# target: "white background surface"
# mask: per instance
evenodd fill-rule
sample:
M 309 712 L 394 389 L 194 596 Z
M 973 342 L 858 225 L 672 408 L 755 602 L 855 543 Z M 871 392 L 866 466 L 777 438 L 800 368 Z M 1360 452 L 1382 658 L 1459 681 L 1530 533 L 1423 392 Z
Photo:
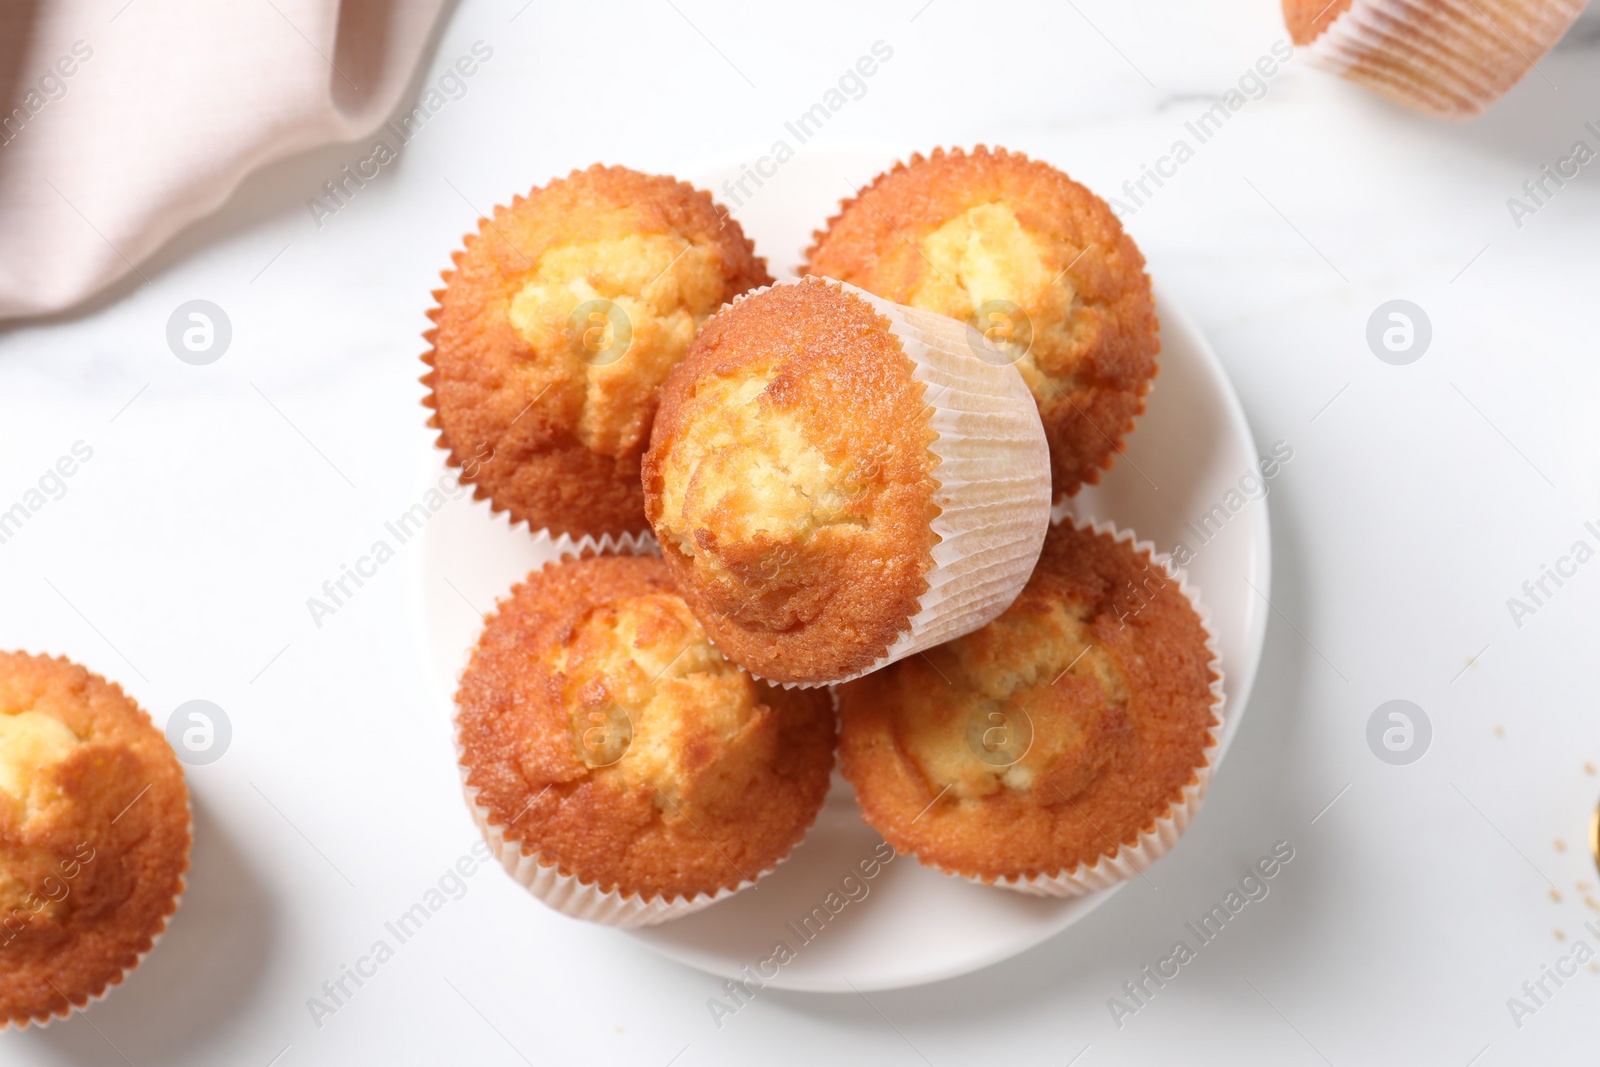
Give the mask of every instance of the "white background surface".
M 465 3 L 452 14 L 418 90 L 481 38 L 495 57 L 351 205 L 317 227 L 305 201 L 368 146 L 329 148 L 250 179 L 234 201 L 85 312 L 0 333 L 0 507 L 7 507 L 80 438 L 95 456 L 0 553 L 0 646 L 64 653 L 124 683 L 160 722 L 185 699 L 213 699 L 233 718 L 233 746 L 217 764 L 190 769 L 198 832 L 191 890 L 166 939 L 128 984 L 84 1018 L 1 1039 L 7 1064 L 485 1063 L 1010 1062 L 1536 1063 L 1591 1059 L 1600 976 L 1584 971 L 1517 1028 L 1505 1002 L 1588 934 L 1581 882 L 1600 881 L 1582 843 L 1600 784 L 1595 645 L 1600 561 L 1592 561 L 1518 629 L 1505 602 L 1597 520 L 1595 305 L 1600 188 L 1592 166 L 1518 229 L 1505 200 L 1600 122 L 1599 36 L 1591 22 L 1486 117 L 1462 129 L 1431 124 L 1293 61 L 1127 223 L 1160 281 L 1220 350 L 1263 448 L 1281 438 L 1296 454 L 1272 488 L 1275 614 L 1252 707 L 1200 820 L 1172 856 L 1077 927 L 1006 965 L 923 989 L 860 997 L 765 993 L 718 1028 L 706 1006 L 718 983 L 618 935 L 547 914 L 496 870 L 484 870 L 319 1030 L 305 1004 L 472 845 L 443 716 L 429 700 L 407 613 L 406 562 L 392 561 L 319 630 L 304 603 L 411 504 L 430 443 L 416 401 L 425 296 L 462 233 L 496 200 L 596 159 L 666 172 L 760 151 L 880 38 L 895 54 L 828 126 L 827 140 L 890 137 L 914 146 L 987 141 L 1039 154 L 1107 194 L 1152 162 L 1282 34 L 1275 4 L 1083 3 L 1058 10 L 1001 3 L 762 6 L 680 0 L 631 8 Z M 1279 840 L 1296 858 L 1182 974 L 1118 1029 L 1106 1003 Z M 233 347 L 209 368 L 179 363 L 163 340 L 171 310 L 196 296 L 216 301 L 233 319 Z M 1410 367 L 1380 363 L 1363 340 L 1371 310 L 1396 296 L 1418 302 L 1433 320 L 1433 347 Z M 1426 708 L 1435 737 L 1421 762 L 1393 768 L 1368 751 L 1366 718 L 1393 697 Z

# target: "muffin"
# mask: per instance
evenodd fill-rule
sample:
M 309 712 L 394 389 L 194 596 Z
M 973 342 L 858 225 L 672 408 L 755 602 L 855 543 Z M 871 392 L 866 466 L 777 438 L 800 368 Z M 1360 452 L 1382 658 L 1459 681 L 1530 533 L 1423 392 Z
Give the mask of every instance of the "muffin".
M 749 295 L 713 317 L 667 382 L 643 470 L 646 510 L 668 570 L 712 639 L 730 658 L 766 680 L 813 686 L 841 681 L 981 625 L 1003 610 L 1025 583 L 1049 521 L 1048 459 L 1036 411 L 1015 368 L 978 359 L 958 322 L 890 304 L 848 285 L 812 278 Z
M 972 152 L 936 150 L 927 158 L 917 155 L 876 178 L 830 220 L 808 252 L 807 272 L 847 281 L 883 298 L 968 322 L 986 359 L 1015 362 L 1037 401 L 1049 445 L 1055 498 L 1071 495 L 1109 466 L 1143 407 L 1156 370 L 1159 341 L 1151 287 L 1142 255 L 1103 199 L 1049 165 L 1006 150 L 980 146 Z
M 866 818 L 898 851 L 914 853 L 921 862 L 967 879 L 1041 895 L 1070 896 L 1106 887 L 1135 874 L 1172 847 L 1197 809 L 1211 773 L 1222 704 L 1221 678 L 1205 624 L 1185 587 L 1149 547 L 1107 528 L 1079 527 L 1069 520 L 1053 528 L 1029 585 L 1004 615 L 973 633 L 839 688 L 841 764 Z
M 550 906 L 575 917 L 621 926 L 645 925 L 688 914 L 745 887 L 775 866 L 802 839 L 823 804 L 833 763 L 835 721 L 826 693 L 777 689 L 757 681 L 713 649 L 656 556 L 605 556 L 554 563 L 528 576 L 488 620 L 457 692 L 457 737 L 468 800 L 484 836 L 513 877 Z
M 1435 117 L 1456 121 L 1474 117 L 1511 89 L 1558 40 L 1584 9 L 1584 0 L 1478 0 L 1423 4 L 1394 0 L 1283 0 L 1284 18 L 1293 41 L 1315 65 L 1341 75 L 1409 107 Z
M 114 684 L 64 659 L 0 652 L 0 1027 L 46 1021 L 86 1005 L 133 970 L 164 928 L 183 890 L 191 842 L 188 795 L 181 769 L 169 745 L 144 712 Z
M 674 179 L 596 165 L 514 199 L 466 237 L 429 314 L 437 326 L 425 333 L 429 419 L 451 463 L 494 509 L 556 536 L 601 538 L 645 530 L 638 472 L 663 379 L 685 352 L 702 323 L 726 301 L 772 280 L 737 223 L 705 193 Z

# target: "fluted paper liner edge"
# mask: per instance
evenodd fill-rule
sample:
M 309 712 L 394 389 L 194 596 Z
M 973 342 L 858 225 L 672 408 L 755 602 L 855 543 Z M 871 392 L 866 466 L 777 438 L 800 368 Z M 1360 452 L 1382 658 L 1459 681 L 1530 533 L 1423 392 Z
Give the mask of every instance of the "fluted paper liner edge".
M 1583 11 L 1584 0 L 1439 0 L 1423 6 L 1411 0 L 1356 0 L 1304 49 L 1310 62 L 1427 114 L 1458 122 L 1483 112 L 1531 70 Z

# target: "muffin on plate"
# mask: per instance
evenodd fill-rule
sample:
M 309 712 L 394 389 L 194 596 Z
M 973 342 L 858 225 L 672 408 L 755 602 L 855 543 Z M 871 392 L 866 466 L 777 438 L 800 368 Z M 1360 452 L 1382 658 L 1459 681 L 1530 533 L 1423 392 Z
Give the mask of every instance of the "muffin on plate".
M 707 194 L 675 179 L 596 165 L 495 208 L 457 252 L 430 316 L 426 406 L 451 463 L 494 508 L 553 536 L 605 538 L 645 530 L 638 471 L 663 379 L 687 349 L 701 324 L 727 300 L 772 280 L 737 223 Z
M 691 913 L 754 883 L 788 854 L 813 823 L 826 794 L 834 757 L 835 719 L 827 693 L 778 689 L 756 681 L 713 648 L 656 556 L 603 556 L 553 563 L 529 575 L 489 617 L 457 692 L 457 738 L 468 801 L 484 836 L 513 877 L 548 905 L 574 917 L 620 926 L 647 925 Z
M 47 1022 L 97 999 L 138 965 L 162 932 L 183 891 L 191 839 L 187 788 L 176 756 L 144 712 L 114 684 L 64 659 L 0 652 L 0 1026 Z
M 896 165 L 841 205 L 808 252 L 806 272 L 847 281 L 888 300 L 959 319 L 972 325 L 986 358 L 1015 363 L 1036 398 L 1049 444 L 1054 494 L 1058 500 L 1099 479 L 1144 407 L 1160 346 L 1151 287 L 1142 255 L 1103 199 L 1049 165 L 1006 150 L 980 146 L 972 152 L 938 150 Z
M 1341 75 L 1413 109 L 1445 120 L 1462 121 L 1481 113 L 1533 69 L 1583 11 L 1585 0 L 1470 0 L 1466 3 L 1418 3 L 1396 0 L 1283 0 L 1284 17 L 1292 40 L 1315 65 Z
M 1053 528 L 1029 585 L 1004 614 L 978 631 L 839 688 L 841 769 L 854 786 L 865 818 L 899 851 L 914 853 L 922 863 L 971 880 L 1040 895 L 1069 896 L 1100 889 L 1136 874 L 1172 847 L 1197 809 L 1211 774 L 1222 705 L 1221 675 L 1205 624 L 1188 590 L 1151 548 L 1109 527 L 1077 526 L 1069 519 Z
M 766 680 L 813 686 L 838 682 L 969 630 L 997 615 L 1024 585 L 1049 521 L 1048 460 L 1037 413 L 1015 368 L 982 360 L 968 347 L 965 329 L 949 319 L 896 306 L 849 286 L 812 277 L 749 295 L 713 317 L 668 381 L 643 468 L 646 509 L 668 570 L 712 639 L 730 658 Z

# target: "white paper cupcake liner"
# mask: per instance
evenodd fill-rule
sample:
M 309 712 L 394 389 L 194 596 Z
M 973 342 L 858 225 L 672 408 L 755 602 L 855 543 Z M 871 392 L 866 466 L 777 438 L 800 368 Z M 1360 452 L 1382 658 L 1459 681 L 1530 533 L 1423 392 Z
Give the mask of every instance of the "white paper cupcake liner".
M 1033 573 L 1048 530 L 1052 496 L 1048 446 L 1035 399 L 1014 363 L 986 361 L 977 354 L 972 326 L 949 317 L 898 305 L 845 283 L 834 283 L 870 304 L 890 321 L 914 367 L 913 378 L 926 384 L 924 398 L 933 410 L 930 424 L 938 435 L 930 447 L 940 461 L 933 474 L 939 485 L 934 498 L 941 511 L 931 524 L 937 538 L 928 585 L 907 628 L 878 661 L 860 675 L 982 627 L 1009 607 Z
M 487 808 L 478 803 L 479 790 L 468 783 L 468 768 L 460 766 L 463 788 L 469 808 L 484 839 L 510 877 L 547 906 L 570 917 L 596 923 L 624 928 L 652 925 L 692 914 L 756 884 L 771 868 L 733 887 L 689 897 L 648 896 L 603 890 L 598 885 L 561 872 L 553 859 L 524 851 L 523 842 L 509 837 Z M 458 766 L 463 756 L 458 723 L 456 743 Z
M 1311 63 L 1363 84 L 1410 107 L 1441 118 L 1461 121 L 1482 112 L 1531 70 L 1583 11 L 1584 0 L 1356 0 L 1304 49 Z
M 108 997 L 136 971 L 164 937 L 179 909 L 187 889 L 188 866 L 186 867 L 173 898 L 173 908 L 163 919 L 161 928 L 152 935 L 150 947 L 139 954 L 98 992 L 87 996 L 82 1005 L 70 1003 L 65 1008 L 53 1013 L 45 1019 L 0 1020 L 0 1034 L 9 1030 L 44 1029 L 59 1021 L 70 1017 L 74 1011 L 85 1012 Z M 194 824 L 192 802 L 189 807 L 189 827 L 190 853 L 188 858 L 191 865 L 194 839 Z
M 654 536 L 646 522 L 640 530 L 621 533 L 583 534 L 575 537 L 567 532 L 556 534 L 547 527 L 534 528 L 526 519 L 515 519 L 508 508 L 497 504 L 478 484 L 462 478 L 460 467 L 451 462 L 449 450 L 436 442 L 433 448 L 443 455 L 442 472 L 454 475 L 459 486 L 472 491 L 466 497 L 467 505 L 485 510 L 490 520 L 503 522 L 510 530 L 521 529 L 531 536 L 536 547 L 549 549 L 559 558 L 582 558 L 602 554 L 660 554 Z
M 616 535 L 608 533 L 597 537 L 589 533 L 574 539 L 568 532 L 553 536 L 548 529 L 541 528 L 533 534 L 536 547 L 546 548 L 555 555 L 555 560 L 582 559 L 603 555 L 660 555 L 659 547 L 649 531 Z
M 1225 698 L 1221 660 L 1210 616 L 1197 592 L 1167 554 L 1157 553 L 1153 542 L 1138 540 L 1132 531 L 1121 530 L 1111 521 L 1094 522 L 1068 515 L 1063 521 L 1127 544 L 1163 569 L 1193 606 L 1204 628 L 1210 659 L 1213 726 L 1208 730 L 1208 741 L 1202 751 L 1204 763 L 1194 769 L 1194 779 L 1183 787 L 1180 799 L 1170 806 L 1168 812 L 1140 831 L 1136 844 L 1119 843 L 1115 856 L 1098 855 L 1092 863 L 1082 863 L 1053 875 L 1015 876 L 991 881 L 971 876 L 960 876 L 977 884 L 990 885 L 1030 895 L 1062 898 L 1079 896 L 1103 890 L 1139 875 L 1174 847 L 1200 809 L 1214 773 L 1224 720 Z
M 527 852 L 522 841 L 508 836 L 506 828 L 495 821 L 495 815 L 478 801 L 480 790 L 469 782 L 470 773 L 460 739 L 459 707 L 452 717 L 454 745 L 465 799 L 482 836 L 508 874 L 544 904 L 572 918 L 623 928 L 652 925 L 692 914 L 750 887 L 776 867 L 776 863 L 733 887 L 687 897 L 647 896 L 602 889 L 597 884 L 560 871 L 556 860 L 537 851 Z M 551 539 L 558 548 L 558 557 L 539 566 L 540 571 L 570 559 L 587 558 L 596 554 L 623 555 L 655 555 L 660 550 L 649 534 L 611 539 L 586 537 L 573 541 L 564 535 Z
M 480 510 L 489 522 L 502 522 L 507 530 L 521 528 L 529 533 L 533 549 L 553 557 L 545 563 L 605 555 L 660 555 L 659 545 L 650 530 L 618 534 L 607 533 L 599 536 L 588 534 L 575 537 L 568 533 L 554 534 L 547 528 L 532 530 L 525 521 L 514 520 L 507 509 L 496 508 L 487 496 L 466 497 L 465 506 Z M 469 654 L 454 675 L 457 686 L 470 658 Z M 440 469 L 447 473 L 457 470 L 447 463 Z M 472 485 L 467 482 L 459 482 L 464 488 Z
M 790 690 L 845 683 L 985 625 L 1012 604 L 1032 573 L 1049 527 L 1052 500 L 1048 445 L 1035 399 L 1014 363 L 989 361 L 977 355 L 982 339 L 970 325 L 949 317 L 896 304 L 845 282 L 813 277 L 813 281 L 824 282 L 864 301 L 885 318 L 913 366 L 913 379 L 924 384 L 924 400 L 932 410 L 929 423 L 937 436 L 929 447 L 936 457 L 934 501 L 941 511 L 930 525 L 938 539 L 926 579 L 928 587 L 899 637 L 867 669 L 817 682 L 772 681 L 751 670 L 753 676 Z M 771 286 L 744 293 L 726 307 L 763 293 Z

